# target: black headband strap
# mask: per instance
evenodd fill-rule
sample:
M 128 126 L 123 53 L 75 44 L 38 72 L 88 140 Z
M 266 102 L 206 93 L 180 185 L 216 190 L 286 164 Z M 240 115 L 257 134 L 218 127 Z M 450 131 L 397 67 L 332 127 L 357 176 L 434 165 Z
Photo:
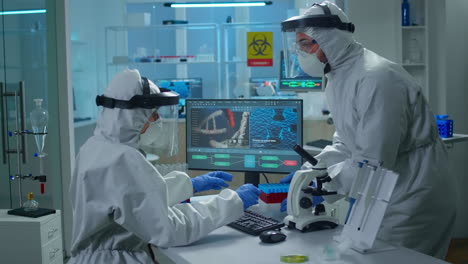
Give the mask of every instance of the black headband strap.
M 325 4 L 314 3 L 312 6 L 317 6 L 321 7 L 324 12 L 325 15 L 332 15 L 330 10 L 328 6 Z
M 149 95 L 150 93 L 150 87 L 148 79 L 145 77 L 141 77 L 142 81 L 143 91 L 143 95 Z
M 150 87 L 148 79 L 146 77 L 142 77 L 143 95 L 135 95 L 129 100 L 123 100 L 107 97 L 103 95 L 98 95 L 96 98 L 96 106 L 102 106 L 108 108 L 116 108 L 125 109 L 142 108 L 149 109 L 161 106 L 172 105 L 177 105 L 179 101 L 179 95 L 171 90 L 163 88 L 160 88 L 160 92 L 156 94 L 150 94 Z

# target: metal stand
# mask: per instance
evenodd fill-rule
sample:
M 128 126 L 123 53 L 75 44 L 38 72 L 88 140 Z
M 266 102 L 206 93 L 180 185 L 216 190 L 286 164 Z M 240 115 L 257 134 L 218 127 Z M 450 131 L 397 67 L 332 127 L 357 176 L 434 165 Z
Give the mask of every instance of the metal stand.
M 20 160 L 25 165 L 27 162 L 27 144 L 26 135 L 43 135 L 48 133 L 34 133 L 25 129 L 26 125 L 25 108 L 25 90 L 24 81 L 19 81 L 19 91 L 7 92 L 3 83 L 0 83 L 1 93 L 2 117 L 2 132 L 6 132 L 7 116 L 6 97 L 14 97 L 15 104 L 14 102 L 16 116 L 15 117 L 15 132 L 8 131 L 8 136 L 17 136 L 16 145 L 16 149 L 10 149 L 8 142 L 5 137 L 4 133 L 2 133 L 3 153 L 3 163 L 6 164 L 8 160 L 9 155 L 14 154 L 16 155 L 16 174 L 12 174 L 9 166 L 9 177 L 10 181 L 18 180 L 19 204 L 19 208 L 8 211 L 8 214 L 23 216 L 36 217 L 48 214 L 55 213 L 56 210 L 40 208 L 34 211 L 24 211 L 22 195 L 22 180 L 37 180 L 42 183 L 45 183 L 47 178 L 42 171 L 42 159 L 41 162 L 41 170 L 40 175 L 24 174 L 23 175 Z M 12 195 L 10 189 L 10 201 L 12 201 Z M 10 207 L 13 207 L 12 202 L 10 202 Z

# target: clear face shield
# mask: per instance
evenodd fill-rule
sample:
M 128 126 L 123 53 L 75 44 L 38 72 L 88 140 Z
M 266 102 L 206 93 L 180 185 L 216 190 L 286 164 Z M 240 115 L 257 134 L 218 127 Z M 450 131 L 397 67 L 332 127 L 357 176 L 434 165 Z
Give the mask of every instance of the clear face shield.
M 332 14 L 329 7 L 325 4 L 313 4 L 312 9 L 315 9 L 316 14 L 311 14 L 291 17 L 281 23 L 283 35 L 283 44 L 285 67 L 285 74 L 287 78 L 297 78 L 304 73 L 312 77 L 322 77 L 325 71 L 329 71 L 324 63 L 319 60 L 317 53 L 320 49 L 320 47 L 314 38 L 303 33 L 308 32 L 310 28 L 334 28 L 351 32 L 354 32 L 354 25 L 351 23 L 343 22 L 338 15 Z
M 147 78 L 142 77 L 143 94 L 134 95 L 130 100 L 121 100 L 100 95 L 96 97 L 96 105 L 112 109 L 114 108 L 127 109 L 142 109 L 146 111 L 141 113 L 151 113 L 151 114 L 141 130 L 139 145 L 144 151 L 162 156 L 172 156 L 177 154 L 178 150 L 178 111 L 179 95 L 171 90 L 160 88 L 157 93 L 151 93 L 149 82 Z
M 155 110 L 154 111 L 143 128 L 139 143 L 140 147 L 147 152 L 156 154 L 159 156 L 165 156 L 170 157 L 176 155 L 178 152 L 178 138 L 179 134 L 178 125 L 178 105 L 170 105 L 166 106 L 162 106 Z
M 283 32 L 283 52 L 285 67 L 285 78 L 300 78 L 323 77 L 324 73 L 324 64 L 318 60 L 316 52 L 319 50 L 319 46 L 316 41 L 302 33 L 299 31 L 287 32 Z

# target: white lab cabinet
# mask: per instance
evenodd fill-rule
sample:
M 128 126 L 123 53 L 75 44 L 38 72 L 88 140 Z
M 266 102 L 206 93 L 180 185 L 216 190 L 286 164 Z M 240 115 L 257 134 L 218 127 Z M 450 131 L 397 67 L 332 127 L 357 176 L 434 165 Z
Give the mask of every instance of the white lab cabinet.
M 427 0 L 410 0 L 410 26 L 400 26 L 401 33 L 400 52 L 400 62 L 407 72 L 411 74 L 421 86 L 424 93 L 427 99 L 429 95 L 429 64 L 428 53 L 429 49 L 428 20 L 428 5 Z
M 61 220 L 61 213 L 58 209 L 56 213 L 37 218 L 31 218 L 11 215 L 7 214 L 8 209 L 1 209 L 0 214 L 0 262 L 3 263 L 33 264 L 31 263 L 52 264 L 59 264 L 63 263 L 62 237 Z

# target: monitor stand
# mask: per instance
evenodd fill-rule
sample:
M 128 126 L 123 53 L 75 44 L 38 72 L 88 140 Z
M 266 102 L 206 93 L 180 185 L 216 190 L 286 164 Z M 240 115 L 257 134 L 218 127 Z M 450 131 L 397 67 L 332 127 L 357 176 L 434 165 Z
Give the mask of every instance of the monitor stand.
M 244 173 L 245 177 L 245 183 L 250 183 L 258 187 L 258 186 L 260 179 L 260 173 L 258 172 L 246 172 Z

